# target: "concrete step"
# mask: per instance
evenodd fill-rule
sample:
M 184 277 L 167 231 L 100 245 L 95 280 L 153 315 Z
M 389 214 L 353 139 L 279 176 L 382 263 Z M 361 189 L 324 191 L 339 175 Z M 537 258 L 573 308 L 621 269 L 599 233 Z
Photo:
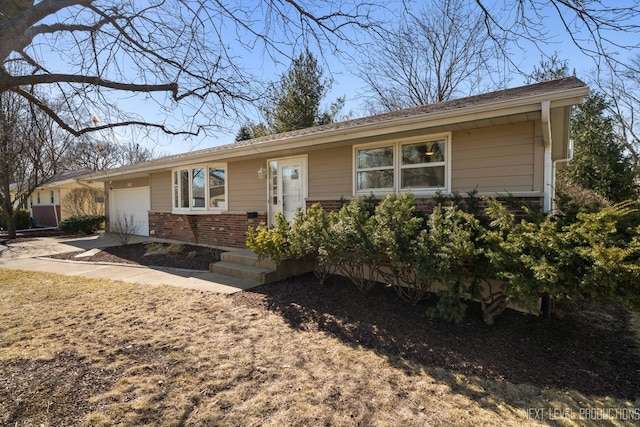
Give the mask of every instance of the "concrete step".
M 246 265 L 233 262 L 223 261 L 211 263 L 209 269 L 211 272 L 227 276 L 245 279 L 261 284 L 267 283 L 266 279 L 276 272 L 276 270 L 262 267 Z
M 264 284 L 273 282 L 312 271 L 312 265 L 298 260 L 284 260 L 278 265 L 269 260 L 258 260 L 258 257 L 248 249 L 244 250 L 232 251 L 221 253 L 221 262 L 211 263 L 209 267 L 210 271 L 215 273 L 257 282 L 257 283 Z
M 249 249 L 245 249 L 241 250 L 224 252 L 221 255 L 221 261 L 262 268 L 276 270 L 277 268 L 276 263 L 268 259 L 259 260 L 257 255 Z

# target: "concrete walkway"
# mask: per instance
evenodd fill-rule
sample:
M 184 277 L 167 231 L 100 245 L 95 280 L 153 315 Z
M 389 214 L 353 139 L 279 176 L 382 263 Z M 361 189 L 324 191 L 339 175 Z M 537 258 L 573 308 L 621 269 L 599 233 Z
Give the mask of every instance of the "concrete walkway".
M 57 260 L 44 258 L 49 255 L 114 246 L 120 245 L 117 241 L 106 235 L 75 238 L 63 237 L 49 237 L 29 239 L 10 243 L 6 246 L 0 246 L 0 268 L 45 272 L 91 278 L 117 280 L 132 283 L 158 285 L 165 284 L 184 288 L 221 293 L 233 293 L 256 286 L 258 283 L 204 271 L 180 269 L 79 261 Z M 147 242 L 147 238 L 135 237 L 130 243 Z

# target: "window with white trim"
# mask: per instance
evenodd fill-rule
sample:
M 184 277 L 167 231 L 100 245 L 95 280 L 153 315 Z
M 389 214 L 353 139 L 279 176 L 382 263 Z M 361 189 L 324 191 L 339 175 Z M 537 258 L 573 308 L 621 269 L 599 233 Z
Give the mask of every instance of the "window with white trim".
M 419 194 L 428 194 L 440 191 L 448 192 L 449 188 L 450 154 L 450 134 L 429 136 L 417 139 L 415 138 L 388 143 L 360 145 L 354 147 L 354 191 L 355 195 L 384 194 L 396 192 L 410 191 Z
M 394 187 L 394 166 L 395 162 L 394 157 L 394 145 L 386 146 L 356 149 L 356 188 L 357 192 L 364 191 L 392 191 Z
M 227 210 L 227 195 L 226 164 L 217 164 L 215 165 L 200 165 L 189 167 L 181 168 L 173 170 L 172 177 L 173 192 L 172 193 L 172 205 L 174 211 L 185 212 L 197 212 L 218 211 Z

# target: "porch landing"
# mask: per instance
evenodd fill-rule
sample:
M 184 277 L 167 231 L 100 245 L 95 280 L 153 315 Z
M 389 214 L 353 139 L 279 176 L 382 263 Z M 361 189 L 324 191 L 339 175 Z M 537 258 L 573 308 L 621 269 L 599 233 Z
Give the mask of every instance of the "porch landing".
M 240 250 L 230 251 L 221 254 L 221 261 L 209 264 L 209 271 L 223 275 L 242 279 L 254 282 L 256 284 L 265 284 L 306 273 L 312 271 L 312 266 L 307 263 L 296 260 L 284 260 L 278 265 L 274 262 L 270 260 L 259 260 L 257 255 L 249 249 L 244 249 Z

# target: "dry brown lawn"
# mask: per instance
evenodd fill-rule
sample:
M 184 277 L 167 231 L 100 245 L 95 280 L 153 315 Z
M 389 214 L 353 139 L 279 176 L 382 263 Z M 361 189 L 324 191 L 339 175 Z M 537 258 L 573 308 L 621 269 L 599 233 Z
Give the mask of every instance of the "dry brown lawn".
M 477 426 L 566 425 L 632 425 L 638 421 L 607 416 L 607 420 L 586 420 L 580 410 L 613 408 L 640 416 L 640 402 L 605 396 L 591 396 L 569 389 L 563 391 L 470 376 L 412 362 L 396 356 L 350 344 L 324 332 L 294 328 L 278 314 L 264 309 L 235 304 L 231 297 L 168 287 L 146 286 L 0 269 L 0 424 L 9 426 L 130 425 L 171 426 L 228 425 L 232 426 L 337 425 L 414 426 L 437 425 Z M 530 417 L 545 414 L 541 422 Z

